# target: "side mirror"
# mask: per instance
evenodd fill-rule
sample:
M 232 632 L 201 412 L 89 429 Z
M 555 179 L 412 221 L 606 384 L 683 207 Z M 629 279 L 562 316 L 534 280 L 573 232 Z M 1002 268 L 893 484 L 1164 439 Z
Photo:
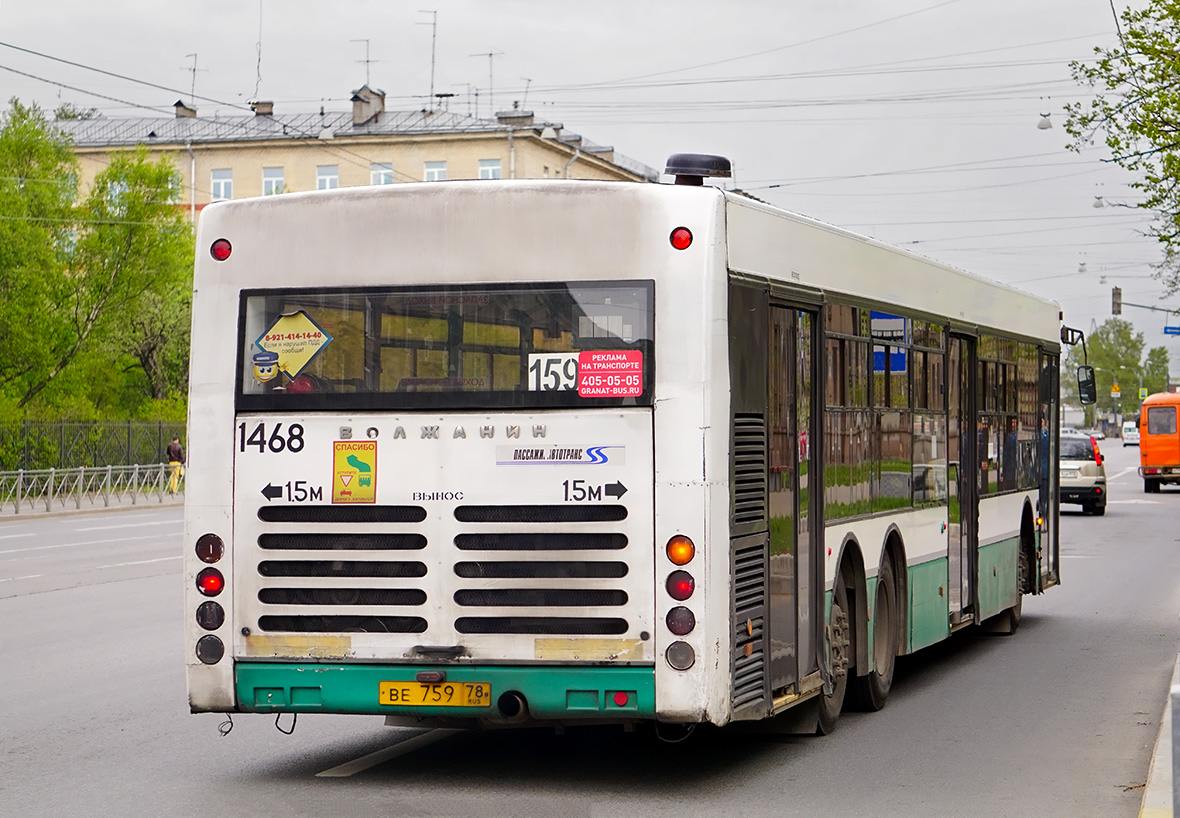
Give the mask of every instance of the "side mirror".
M 1097 396 L 1095 376 L 1093 367 L 1086 365 L 1078 366 L 1077 373 L 1079 400 L 1083 405 L 1094 404 Z

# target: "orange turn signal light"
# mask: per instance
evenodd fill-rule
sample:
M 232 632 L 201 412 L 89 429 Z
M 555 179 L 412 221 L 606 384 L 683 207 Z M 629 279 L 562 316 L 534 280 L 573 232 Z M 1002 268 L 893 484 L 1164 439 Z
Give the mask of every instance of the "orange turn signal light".
M 680 566 L 685 565 L 692 560 L 695 554 L 695 546 L 689 538 L 683 535 L 676 535 L 669 540 L 666 547 L 666 552 L 669 559 L 673 564 Z

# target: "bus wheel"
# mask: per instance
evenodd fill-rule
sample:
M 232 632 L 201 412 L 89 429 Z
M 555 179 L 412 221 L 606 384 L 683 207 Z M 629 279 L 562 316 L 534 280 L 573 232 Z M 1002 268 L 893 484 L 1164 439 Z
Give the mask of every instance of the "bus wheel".
M 817 733 L 823 735 L 829 734 L 834 730 L 843 706 L 848 683 L 848 674 L 851 657 L 851 626 L 848 615 L 849 607 L 847 593 L 842 574 L 838 574 L 834 588 L 827 629 L 829 649 L 831 681 L 831 692 L 822 695 L 819 705 Z
M 879 571 L 873 612 L 874 624 L 870 671 L 864 675 L 850 678 L 849 692 L 853 705 L 859 710 L 878 711 L 884 707 L 891 687 L 898 650 L 898 614 L 896 585 L 890 560 L 886 560 Z

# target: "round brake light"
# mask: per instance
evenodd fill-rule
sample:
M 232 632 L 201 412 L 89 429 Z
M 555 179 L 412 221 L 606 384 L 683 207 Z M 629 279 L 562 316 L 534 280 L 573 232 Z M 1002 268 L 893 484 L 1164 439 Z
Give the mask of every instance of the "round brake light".
M 232 252 L 232 248 L 231 244 L 227 239 L 219 238 L 213 242 L 210 248 L 210 253 L 215 260 L 224 261 L 228 259 Z
M 691 245 L 693 238 L 691 231 L 685 227 L 677 227 L 670 233 L 670 242 L 675 249 L 682 250 L 686 249 Z
M 198 590 L 205 596 L 215 596 L 221 593 L 224 587 L 224 577 L 218 569 L 210 567 L 205 569 L 198 573 L 196 580 Z
M 666 588 L 669 595 L 674 599 L 678 601 L 684 601 L 691 597 L 695 587 L 695 582 L 693 577 L 686 571 L 674 571 L 668 577 L 666 583 Z

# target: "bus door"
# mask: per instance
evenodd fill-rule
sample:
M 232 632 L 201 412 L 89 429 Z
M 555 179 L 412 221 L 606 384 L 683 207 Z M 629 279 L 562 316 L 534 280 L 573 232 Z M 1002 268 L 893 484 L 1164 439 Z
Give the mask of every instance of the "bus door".
M 978 534 L 979 477 L 976 390 L 975 338 L 951 334 L 948 379 L 948 466 L 951 472 L 948 479 L 949 499 L 948 524 L 948 582 L 949 612 L 952 625 L 969 620 L 975 610 Z
M 771 690 L 778 691 L 818 671 L 819 629 L 823 621 L 823 561 L 818 551 L 822 529 L 815 517 L 814 501 L 822 496 L 822 489 L 816 492 L 819 448 L 816 444 L 816 425 L 819 421 L 815 375 L 817 314 L 790 307 L 771 306 L 771 331 L 769 409 L 771 425 L 769 484 L 770 548 L 768 586 Z
M 1059 507 L 1058 472 L 1059 465 L 1058 448 L 1059 431 L 1058 426 L 1059 369 L 1057 357 L 1041 354 L 1040 403 L 1038 460 L 1040 491 L 1038 514 L 1045 520 L 1037 550 L 1037 563 L 1032 591 L 1039 592 L 1059 581 L 1058 517 Z

